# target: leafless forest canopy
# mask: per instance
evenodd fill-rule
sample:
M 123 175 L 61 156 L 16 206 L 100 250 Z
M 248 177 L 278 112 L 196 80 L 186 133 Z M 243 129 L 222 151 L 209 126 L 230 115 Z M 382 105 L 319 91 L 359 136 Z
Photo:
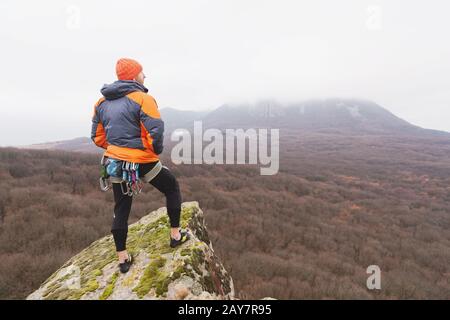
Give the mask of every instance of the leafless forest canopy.
M 179 179 L 184 201 L 197 200 L 204 211 L 214 248 L 233 277 L 239 298 L 260 298 L 268 295 L 279 299 L 324 298 L 340 299 L 355 298 L 367 299 L 380 298 L 450 298 L 450 144 L 445 138 L 364 135 L 346 136 L 328 132 L 311 134 L 285 131 L 282 139 L 280 173 L 274 176 L 259 176 L 259 167 L 247 165 L 173 165 L 167 157 L 163 159 Z M 21 299 L 39 286 L 45 279 L 68 259 L 98 238 L 109 234 L 113 204 L 112 193 L 103 193 L 98 190 L 99 155 L 57 151 L 2 148 L 0 154 L 0 298 Z M 130 224 L 153 209 L 165 205 L 164 197 L 148 184 L 142 194 L 134 199 Z M 373 264 L 379 265 L 382 271 L 382 291 L 369 291 L 366 287 L 366 267 Z

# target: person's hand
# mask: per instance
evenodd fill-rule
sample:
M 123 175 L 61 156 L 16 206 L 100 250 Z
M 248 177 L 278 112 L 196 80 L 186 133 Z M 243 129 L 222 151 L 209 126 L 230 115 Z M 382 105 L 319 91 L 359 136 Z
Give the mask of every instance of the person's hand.
M 154 152 L 158 155 L 162 153 L 163 149 L 163 143 L 160 143 L 156 144 L 154 139 L 153 143 L 153 148 Z

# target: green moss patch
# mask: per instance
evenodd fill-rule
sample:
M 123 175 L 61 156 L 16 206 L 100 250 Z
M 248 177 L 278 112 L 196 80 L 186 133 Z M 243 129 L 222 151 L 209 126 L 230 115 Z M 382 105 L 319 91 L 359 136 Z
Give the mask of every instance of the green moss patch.
M 100 297 L 98 298 L 101 300 L 105 300 L 109 298 L 113 291 L 117 280 L 119 275 L 118 271 L 117 273 L 116 271 L 112 276 Z
M 166 259 L 162 257 L 155 257 L 150 263 L 145 270 L 143 275 L 140 280 L 139 283 L 133 290 L 139 298 L 143 298 L 152 288 L 154 288 L 161 292 L 161 287 L 163 284 L 165 278 L 167 278 L 166 275 L 159 269 L 163 268 L 166 262 Z

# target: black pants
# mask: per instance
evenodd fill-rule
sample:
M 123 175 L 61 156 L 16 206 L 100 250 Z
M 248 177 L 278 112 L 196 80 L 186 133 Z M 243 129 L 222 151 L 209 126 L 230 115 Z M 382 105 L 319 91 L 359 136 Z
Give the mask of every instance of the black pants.
M 170 226 L 174 228 L 179 227 L 180 222 L 181 202 L 181 195 L 178 182 L 173 174 L 167 168 L 163 167 L 157 176 L 149 182 L 152 185 L 165 195 L 166 199 L 166 205 L 170 222 Z M 114 210 L 114 217 L 111 230 L 117 251 L 122 251 L 126 250 L 126 242 L 128 230 L 128 220 L 131 209 L 133 197 L 123 194 L 119 183 L 113 183 L 113 190 L 115 203 Z M 139 164 L 139 175 L 142 177 L 153 168 L 156 163 Z

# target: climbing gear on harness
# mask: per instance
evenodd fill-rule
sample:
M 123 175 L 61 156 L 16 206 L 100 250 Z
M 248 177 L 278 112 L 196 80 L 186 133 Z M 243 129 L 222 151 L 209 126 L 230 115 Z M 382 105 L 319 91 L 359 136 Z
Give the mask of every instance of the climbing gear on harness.
M 132 196 L 141 193 L 144 183 L 148 183 L 157 176 L 163 167 L 160 161 L 157 162 L 151 170 L 142 177 L 140 177 L 139 170 L 139 163 L 128 162 L 103 156 L 101 160 L 100 189 L 103 191 L 107 191 L 112 188 L 112 183 L 120 183 L 121 190 L 124 195 Z
M 121 184 L 121 189 L 123 194 L 130 196 L 139 194 L 142 190 L 142 184 L 139 177 L 139 164 L 130 162 L 122 161 L 122 182 L 126 182 Z
M 123 161 L 110 158 L 108 158 L 107 163 L 106 171 L 108 175 L 109 176 L 117 178 L 119 178 L 122 176 L 122 172 L 121 170 L 122 162 Z
M 108 191 L 112 186 L 111 181 L 108 179 L 109 177 L 107 170 L 107 166 L 106 161 L 104 156 L 103 156 L 100 163 L 101 164 L 100 177 L 99 181 L 100 185 L 100 189 L 103 191 Z

